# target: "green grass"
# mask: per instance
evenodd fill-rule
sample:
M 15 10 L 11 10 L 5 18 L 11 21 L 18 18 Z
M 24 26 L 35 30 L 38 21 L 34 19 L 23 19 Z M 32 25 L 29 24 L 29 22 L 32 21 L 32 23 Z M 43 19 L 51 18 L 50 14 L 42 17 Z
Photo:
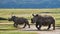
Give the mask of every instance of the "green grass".
M 14 28 L 12 24 L 0 24 L 0 29 L 8 29 L 6 30 L 11 29 L 17 29 L 15 28 Z
M 3 31 L 1 32 L 0 33 L 1 34 L 38 34 L 35 32 L 30 32 L 18 31 L 14 32 L 10 31 Z

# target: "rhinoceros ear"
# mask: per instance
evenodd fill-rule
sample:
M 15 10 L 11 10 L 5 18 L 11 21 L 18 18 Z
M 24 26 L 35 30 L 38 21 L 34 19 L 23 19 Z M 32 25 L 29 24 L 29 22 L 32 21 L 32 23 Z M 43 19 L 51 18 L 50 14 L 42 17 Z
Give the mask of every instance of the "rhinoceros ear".
M 33 13 L 32 16 L 35 16 Z
M 39 16 L 37 13 L 36 16 Z

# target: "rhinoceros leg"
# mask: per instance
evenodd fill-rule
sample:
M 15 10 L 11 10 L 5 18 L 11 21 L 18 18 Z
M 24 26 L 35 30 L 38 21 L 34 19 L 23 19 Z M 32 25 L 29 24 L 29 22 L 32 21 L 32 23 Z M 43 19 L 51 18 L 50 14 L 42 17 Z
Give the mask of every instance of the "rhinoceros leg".
M 16 27 L 17 29 L 18 24 L 14 23 L 14 27 Z
M 40 30 L 42 25 L 40 24 L 38 28 L 38 30 Z
M 29 26 L 27 27 L 30 28 L 30 24 L 29 23 L 25 23 Z
M 26 24 L 25 24 L 23 28 L 27 27 L 26 26 Z
M 38 29 L 38 24 L 36 24 L 36 28 Z
M 51 24 L 49 24 L 47 30 L 49 30 L 51 26 Z
M 24 27 L 23 28 L 27 27 L 26 26 L 27 24 L 29 29 L 30 28 L 30 24 L 29 23 L 25 23 Z
M 53 23 L 53 30 L 55 30 L 55 23 Z
M 24 23 L 28 25 L 28 28 L 30 28 L 30 25 L 28 21 L 27 21 Z
M 40 24 L 36 24 L 36 27 L 39 31 L 41 27 L 41 25 Z

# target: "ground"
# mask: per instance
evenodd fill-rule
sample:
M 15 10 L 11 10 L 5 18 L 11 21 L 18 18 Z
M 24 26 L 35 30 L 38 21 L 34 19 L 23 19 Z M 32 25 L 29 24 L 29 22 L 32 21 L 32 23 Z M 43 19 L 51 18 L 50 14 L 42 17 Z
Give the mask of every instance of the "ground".
M 47 28 L 48 27 L 43 27 L 42 26 L 41 31 L 37 30 L 35 26 L 36 25 L 31 25 L 31 28 L 28 28 L 28 25 L 26 28 L 22 28 L 18 27 L 17 29 L 19 29 L 17 31 L 22 31 L 33 32 L 37 32 L 39 34 L 60 34 L 60 27 L 56 27 L 56 29 L 54 30 L 52 29 L 53 27 L 50 28 L 50 30 L 46 30 Z M 12 32 L 15 31 L 16 32 L 16 30 L 12 30 Z
M 60 34 L 60 27 L 56 27 L 55 31 L 54 29 L 53 31 L 53 27 L 50 28 L 50 30 L 45 30 L 48 28 L 44 26 L 42 26 L 40 31 L 36 29 L 38 28 L 35 27 L 35 25 L 31 25 L 31 27 L 29 29 L 28 26 L 26 28 L 22 28 L 23 26 L 24 25 L 19 25 L 17 29 L 15 30 L 5 30 L 7 31 L 3 30 L 0 30 L 0 32 L 4 31 L 4 32 L 8 31 L 6 32 L 36 32 L 38 34 Z

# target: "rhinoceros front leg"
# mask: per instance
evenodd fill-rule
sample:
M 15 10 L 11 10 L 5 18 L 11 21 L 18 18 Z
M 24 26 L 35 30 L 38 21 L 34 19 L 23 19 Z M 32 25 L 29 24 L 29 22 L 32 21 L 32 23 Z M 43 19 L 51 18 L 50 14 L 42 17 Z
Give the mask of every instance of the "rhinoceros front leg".
M 49 24 L 47 30 L 49 30 L 51 28 L 51 24 Z
M 24 27 L 25 29 L 26 25 L 25 23 L 23 29 Z

